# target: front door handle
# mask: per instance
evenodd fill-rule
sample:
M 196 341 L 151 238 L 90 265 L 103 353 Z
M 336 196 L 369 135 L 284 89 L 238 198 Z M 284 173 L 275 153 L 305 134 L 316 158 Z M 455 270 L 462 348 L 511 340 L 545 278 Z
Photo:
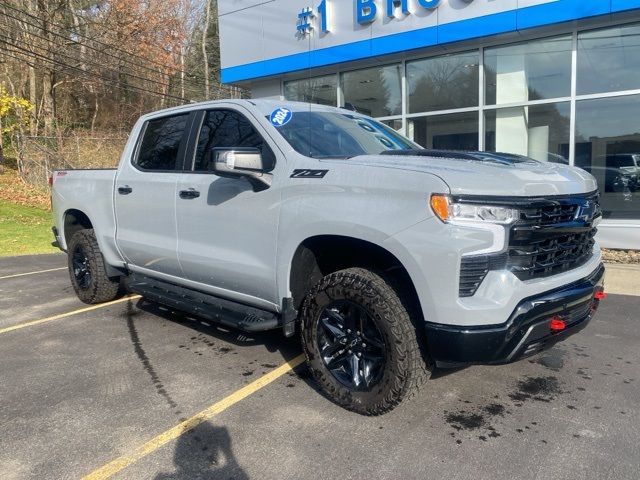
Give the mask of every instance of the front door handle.
M 125 186 L 119 186 L 118 189 L 118 193 L 122 195 L 127 195 L 131 193 L 132 193 L 133 189 L 129 186 L 127 185 L 123 185 Z
M 192 188 L 188 188 L 190 189 L 180 191 L 179 194 L 180 198 L 185 199 L 194 199 L 199 197 L 200 196 L 200 192 Z

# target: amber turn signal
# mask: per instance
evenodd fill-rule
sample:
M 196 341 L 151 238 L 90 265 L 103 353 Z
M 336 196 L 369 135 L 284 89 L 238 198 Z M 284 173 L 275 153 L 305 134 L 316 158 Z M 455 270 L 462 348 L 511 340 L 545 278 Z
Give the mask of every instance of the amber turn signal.
M 430 204 L 431 208 L 437 217 L 442 221 L 447 221 L 449 214 L 449 199 L 446 195 L 438 194 L 433 194 L 430 200 Z

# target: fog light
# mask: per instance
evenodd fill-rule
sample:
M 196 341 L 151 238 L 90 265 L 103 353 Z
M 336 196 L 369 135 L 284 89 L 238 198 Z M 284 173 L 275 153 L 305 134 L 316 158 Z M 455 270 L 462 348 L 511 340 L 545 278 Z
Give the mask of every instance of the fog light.
M 549 325 L 549 327 L 552 333 L 555 333 L 560 332 L 566 329 L 566 323 L 562 320 L 561 319 L 556 317 L 551 319 Z

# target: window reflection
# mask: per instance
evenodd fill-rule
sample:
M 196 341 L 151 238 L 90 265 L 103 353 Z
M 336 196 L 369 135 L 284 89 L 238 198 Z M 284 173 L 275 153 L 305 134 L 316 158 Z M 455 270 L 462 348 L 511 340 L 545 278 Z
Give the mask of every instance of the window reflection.
M 578 33 L 578 55 L 577 88 L 578 94 L 588 94 L 635 89 L 640 87 L 640 25 L 635 25 Z
M 569 96 L 571 91 L 571 65 L 572 45 L 571 36 L 564 36 L 502 47 L 485 49 L 486 104 L 502 104 L 563 97 Z
M 147 170 L 158 170 L 163 171 L 178 170 L 182 170 L 182 158 L 178 158 L 181 142 L 182 142 L 189 114 L 178 115 L 151 120 L 147 123 L 136 163 L 141 168 Z
M 262 154 L 267 170 L 271 170 L 275 164 L 275 157 L 272 150 L 262 137 L 255 129 L 252 123 L 243 115 L 238 112 L 230 110 L 210 110 L 206 115 L 199 133 L 194 165 L 194 171 L 213 171 L 213 163 L 212 148 L 238 148 L 246 147 L 257 148 Z
M 426 148 L 450 150 L 479 150 L 478 139 L 478 112 L 462 113 L 431 116 L 427 117 L 413 118 L 408 120 L 408 129 L 409 137 L 422 146 Z
M 336 75 L 324 76 L 284 82 L 284 93 L 285 99 L 292 101 L 298 101 L 333 106 L 337 106 L 337 84 Z
M 402 119 L 394 119 L 390 120 L 385 120 L 380 122 L 388 126 L 397 131 L 402 133 L 403 125 Z
M 640 123 L 637 116 L 640 111 L 640 95 L 614 98 L 578 101 L 576 107 L 576 166 L 580 166 L 596 177 L 602 196 L 604 218 L 640 218 Z
M 569 165 L 570 122 L 570 106 L 568 102 L 524 107 L 506 108 L 488 111 L 485 115 L 485 150 L 524 155 L 542 161 L 547 161 Z
M 402 114 L 402 108 L 401 69 L 400 65 L 384 66 L 344 73 L 341 77 L 341 82 L 344 99 L 344 106 L 360 113 L 374 117 L 381 117 Z
M 407 63 L 408 108 L 410 113 L 416 113 L 478 106 L 479 96 L 478 88 L 479 74 L 479 52 L 466 53 L 436 57 Z

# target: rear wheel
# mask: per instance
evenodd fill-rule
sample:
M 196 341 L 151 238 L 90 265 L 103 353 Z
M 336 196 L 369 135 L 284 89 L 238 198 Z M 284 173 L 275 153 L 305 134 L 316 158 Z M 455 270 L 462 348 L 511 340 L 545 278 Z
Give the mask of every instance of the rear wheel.
M 119 291 L 119 278 L 115 279 L 107 277 L 104 260 L 98 246 L 93 228 L 77 231 L 68 243 L 68 265 L 71 282 L 78 297 L 83 303 L 94 304 L 101 303 L 115 299 Z
M 323 391 L 335 402 L 347 409 L 366 415 L 379 415 L 391 410 L 412 393 L 425 381 L 428 375 L 427 365 L 422 355 L 415 328 L 411 320 L 407 303 L 402 301 L 393 285 L 392 279 L 362 268 L 351 268 L 333 273 L 325 277 L 307 294 L 301 311 L 302 339 L 310 370 Z

